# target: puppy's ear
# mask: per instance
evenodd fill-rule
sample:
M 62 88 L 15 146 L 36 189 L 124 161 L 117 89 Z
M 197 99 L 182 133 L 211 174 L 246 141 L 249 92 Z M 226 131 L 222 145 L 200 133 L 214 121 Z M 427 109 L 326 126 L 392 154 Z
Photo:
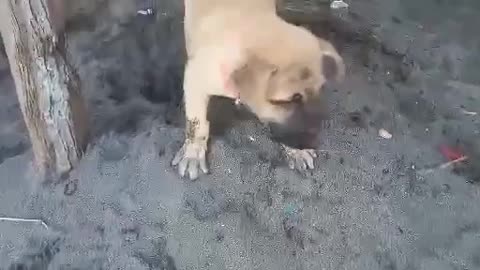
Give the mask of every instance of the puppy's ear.
M 237 89 L 242 90 L 253 90 L 263 84 L 267 84 L 269 79 L 274 76 L 278 69 L 274 65 L 270 64 L 266 61 L 251 53 L 247 53 L 244 62 L 240 65 L 235 68 L 231 74 L 231 79 Z
M 336 49 L 334 48 L 332 44 L 322 39 L 319 39 L 319 42 L 322 53 L 321 58 L 321 70 L 323 74 L 327 81 L 334 81 L 339 82 L 343 80 L 345 76 L 345 67 L 343 59 L 338 53 Z

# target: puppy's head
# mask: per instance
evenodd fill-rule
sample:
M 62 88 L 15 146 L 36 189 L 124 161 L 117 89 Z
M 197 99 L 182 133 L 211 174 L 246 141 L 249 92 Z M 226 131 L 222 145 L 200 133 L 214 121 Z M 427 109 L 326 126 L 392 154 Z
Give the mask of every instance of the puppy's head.
M 232 73 L 232 78 L 240 92 L 240 97 L 243 103 L 263 122 L 270 125 L 272 134 L 277 140 L 293 147 L 302 148 L 312 147 L 309 142 L 318 134 L 324 109 L 321 103 L 321 94 L 323 86 L 330 81 L 340 81 L 344 78 L 345 68 L 342 58 L 331 44 L 324 40 L 314 38 L 305 40 L 316 42 L 310 46 L 303 46 L 299 49 L 291 49 L 284 51 L 285 55 L 278 55 L 283 52 L 277 48 L 277 53 L 250 53 L 246 64 Z

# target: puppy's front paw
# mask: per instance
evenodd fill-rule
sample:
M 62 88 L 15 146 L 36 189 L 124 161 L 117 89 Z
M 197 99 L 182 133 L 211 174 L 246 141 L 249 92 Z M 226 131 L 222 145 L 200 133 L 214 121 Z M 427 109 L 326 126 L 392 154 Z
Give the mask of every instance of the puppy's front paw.
M 282 144 L 282 148 L 284 149 L 285 154 L 287 158 L 288 166 L 292 169 L 304 170 L 309 169 L 314 169 L 314 159 L 318 157 L 314 149 L 298 149 L 290 147 L 287 146 Z
M 189 180 L 194 180 L 198 178 L 200 169 L 204 174 L 208 173 L 208 167 L 206 161 L 207 142 L 199 142 L 185 141 L 182 147 L 176 154 L 172 162 L 173 167 L 178 165 L 178 173 L 183 177 L 188 173 Z

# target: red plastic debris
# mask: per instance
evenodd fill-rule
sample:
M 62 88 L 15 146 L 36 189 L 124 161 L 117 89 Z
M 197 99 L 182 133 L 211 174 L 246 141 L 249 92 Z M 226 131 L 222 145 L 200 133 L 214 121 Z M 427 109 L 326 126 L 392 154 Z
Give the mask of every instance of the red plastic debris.
M 456 160 L 461 158 L 465 156 L 460 149 L 446 145 L 441 145 L 440 147 L 440 151 L 442 155 L 450 161 Z

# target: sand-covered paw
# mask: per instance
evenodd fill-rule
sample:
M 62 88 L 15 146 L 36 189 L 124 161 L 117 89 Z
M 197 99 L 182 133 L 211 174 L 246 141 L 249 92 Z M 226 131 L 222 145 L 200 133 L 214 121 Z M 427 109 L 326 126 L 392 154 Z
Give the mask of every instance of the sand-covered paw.
M 206 161 L 206 155 L 207 147 L 206 143 L 194 142 L 185 142 L 181 149 L 177 152 L 172 162 L 172 166 L 178 166 L 178 172 L 183 178 L 187 173 L 190 180 L 194 180 L 198 178 L 200 171 L 204 173 L 208 173 L 208 167 Z
M 288 164 L 288 166 L 292 169 L 304 170 L 309 169 L 314 169 L 314 160 L 317 156 L 315 150 L 311 149 L 297 149 L 286 146 L 283 145 Z

